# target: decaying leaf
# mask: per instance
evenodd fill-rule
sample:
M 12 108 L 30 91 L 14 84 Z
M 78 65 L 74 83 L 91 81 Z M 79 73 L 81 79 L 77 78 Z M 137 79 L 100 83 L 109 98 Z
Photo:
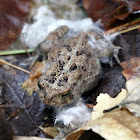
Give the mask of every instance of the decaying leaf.
M 121 62 L 123 63 L 121 64 L 124 70 L 122 71 L 124 72 L 122 72 L 127 81 L 134 78 L 140 77 L 140 70 L 139 72 L 140 66 L 140 58 L 138 57 L 134 57 L 132 58 L 128 61 Z
M 0 35 L 0 50 L 5 49 L 6 46 L 10 44 L 13 40 L 15 40 L 17 35 L 19 34 L 21 29 L 24 22 L 27 18 L 28 15 L 30 11 L 29 2 L 32 0 L 1 0 L 0 3 Z
M 83 5 L 87 12 L 90 17 L 95 21 L 96 21 L 100 19 L 103 24 L 104 28 L 108 29 L 112 27 L 116 24 L 117 21 L 121 21 L 121 22 L 129 16 L 127 15 L 129 15 L 135 11 L 139 10 L 140 8 L 140 1 L 138 0 L 128 0 L 130 1 L 124 0 L 92 0 L 83 0 Z
M 33 68 L 32 69 L 31 73 L 29 77 L 29 79 L 28 79 L 23 83 L 22 87 L 26 89 L 28 91 L 29 95 L 33 95 L 31 94 L 35 91 L 37 91 L 37 86 L 38 78 L 42 73 L 43 68 L 45 67 L 43 62 L 37 62 Z

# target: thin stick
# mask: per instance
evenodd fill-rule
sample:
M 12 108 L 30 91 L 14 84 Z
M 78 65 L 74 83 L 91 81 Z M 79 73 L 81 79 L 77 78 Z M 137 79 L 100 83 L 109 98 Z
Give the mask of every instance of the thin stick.
M 104 34 L 108 35 L 111 34 L 118 32 L 128 27 L 129 25 L 129 23 L 126 23 L 126 24 L 119 26 L 116 27 L 106 31 Z
M 120 31 L 119 33 L 122 34 L 136 29 L 140 28 L 140 25 L 136 25 L 138 26 L 135 26 L 131 28 L 129 28 L 125 30 Z
M 30 56 L 30 55 L 25 44 L 23 42 L 22 45 L 24 48 L 28 56 L 29 58 Z
M 106 35 L 113 34 L 113 33 L 121 31 L 127 28 L 140 22 L 140 18 L 138 18 L 134 20 L 122 25 L 116 27 L 106 31 L 105 33 Z
M 8 65 L 12 67 L 22 71 L 26 73 L 30 74 L 30 72 L 24 69 L 14 65 L 4 60 L 0 59 L 0 62 Z
M 26 50 L 12 50 L 8 51 L 0 51 L 0 56 L 5 55 L 10 55 L 21 54 L 26 53 Z M 29 49 L 27 50 L 29 53 L 34 52 L 34 49 Z

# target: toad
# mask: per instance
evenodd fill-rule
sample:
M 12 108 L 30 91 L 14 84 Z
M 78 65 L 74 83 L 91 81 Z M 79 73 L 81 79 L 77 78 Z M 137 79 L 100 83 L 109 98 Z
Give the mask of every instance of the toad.
M 100 62 L 97 56 L 93 50 L 88 42 L 88 38 L 87 34 L 83 32 L 76 35 L 70 36 L 68 35 L 69 29 L 67 26 L 61 26 L 54 31 L 49 34 L 46 39 L 40 46 L 41 50 L 46 53 L 48 57 L 47 61 L 46 66 L 43 71 L 43 73 L 39 78 L 38 84 L 39 92 L 39 97 L 41 101 L 48 105 L 53 106 L 61 106 L 69 104 L 75 101 L 80 97 L 82 93 L 87 91 L 91 89 L 97 85 L 100 75 L 101 71 L 101 67 Z

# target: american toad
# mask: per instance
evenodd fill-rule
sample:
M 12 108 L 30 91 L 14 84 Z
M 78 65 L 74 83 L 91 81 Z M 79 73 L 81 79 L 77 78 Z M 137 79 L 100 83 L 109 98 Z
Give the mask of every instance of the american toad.
M 38 83 L 39 91 L 39 98 L 46 104 L 53 106 L 60 106 L 72 103 L 73 102 L 78 98 L 80 97 L 81 93 L 85 92 L 95 87 L 98 81 L 100 76 L 101 68 L 99 60 L 87 40 L 88 36 L 84 33 L 80 33 L 77 35 L 73 36 L 70 34 L 72 33 L 68 34 L 69 28 L 66 26 L 61 26 L 54 31 L 49 34 L 46 39 L 40 46 L 43 51 L 48 53 L 48 59 L 42 75 L 39 79 Z

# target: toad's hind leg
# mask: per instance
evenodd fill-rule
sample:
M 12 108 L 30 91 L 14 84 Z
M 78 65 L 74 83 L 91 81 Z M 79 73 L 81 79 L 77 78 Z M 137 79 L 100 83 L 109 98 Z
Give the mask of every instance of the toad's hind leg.
M 61 26 L 59 27 L 52 32 L 50 33 L 49 34 L 46 39 L 41 45 L 40 47 L 42 51 L 43 50 L 44 52 L 48 52 L 51 48 L 56 46 L 60 44 L 60 40 L 58 39 L 60 39 L 68 32 L 69 28 L 66 26 Z

